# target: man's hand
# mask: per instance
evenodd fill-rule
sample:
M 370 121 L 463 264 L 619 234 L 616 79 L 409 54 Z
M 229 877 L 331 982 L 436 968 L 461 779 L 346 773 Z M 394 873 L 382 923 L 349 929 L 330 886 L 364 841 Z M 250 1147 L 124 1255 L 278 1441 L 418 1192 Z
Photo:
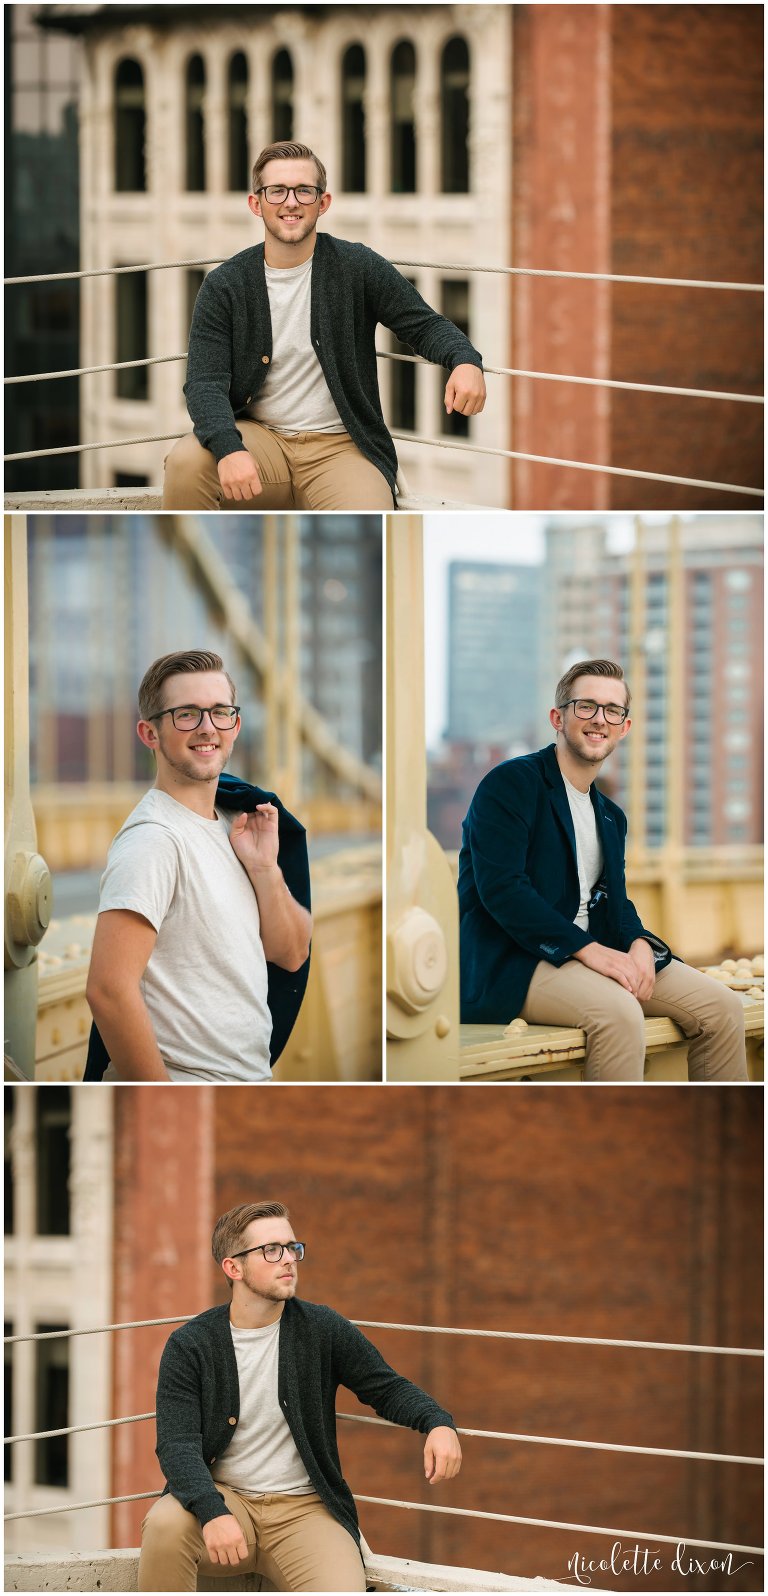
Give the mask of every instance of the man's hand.
M 648 1000 L 653 996 L 656 976 L 655 963 L 653 952 L 648 942 L 642 938 L 638 938 L 632 943 L 629 950 L 629 957 L 637 970 L 638 982 L 635 995 L 641 1003 Z
M 237 1519 L 230 1513 L 213 1518 L 202 1527 L 202 1531 L 209 1559 L 213 1564 L 236 1565 L 248 1557 L 248 1549 L 243 1531 Z
M 264 803 L 257 806 L 254 812 L 237 814 L 232 824 L 229 837 L 232 848 L 250 876 L 276 869 L 279 845 L 278 830 L 278 812 L 273 804 Z
M 262 486 L 257 467 L 248 450 L 238 450 L 224 457 L 218 463 L 218 473 L 225 498 L 246 501 L 262 494 Z
M 431 1486 L 445 1479 L 453 1479 L 461 1469 L 462 1455 L 458 1437 L 455 1431 L 449 1427 L 439 1426 L 428 1433 L 424 1449 L 424 1463 L 426 1479 Z
M 576 952 L 571 956 L 598 973 L 615 981 L 637 998 L 642 972 L 630 954 L 617 951 L 593 941 Z
M 472 364 L 462 364 L 455 367 L 446 385 L 444 399 L 446 412 L 450 414 L 455 411 L 466 416 L 478 414 L 483 410 L 486 399 L 486 387 L 482 369 Z

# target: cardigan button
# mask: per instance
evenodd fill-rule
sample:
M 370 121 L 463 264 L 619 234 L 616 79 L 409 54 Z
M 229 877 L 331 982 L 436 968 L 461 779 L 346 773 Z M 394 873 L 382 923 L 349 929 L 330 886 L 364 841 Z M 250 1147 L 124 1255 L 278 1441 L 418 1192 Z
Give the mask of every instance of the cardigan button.
M 270 357 L 268 355 L 264 355 L 263 357 L 262 355 L 262 363 L 266 365 L 266 364 L 270 363 L 269 362 Z
M 228 1419 L 228 1424 L 232 1426 L 237 1423 L 237 1419 L 233 1416 Z

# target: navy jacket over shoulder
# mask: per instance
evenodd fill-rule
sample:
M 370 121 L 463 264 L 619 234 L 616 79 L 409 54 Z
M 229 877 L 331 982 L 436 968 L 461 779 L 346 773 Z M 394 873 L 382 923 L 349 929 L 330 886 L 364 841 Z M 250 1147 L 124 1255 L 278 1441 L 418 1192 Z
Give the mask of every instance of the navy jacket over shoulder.
M 271 803 L 278 809 L 278 862 L 291 895 L 307 910 L 311 909 L 309 866 L 305 828 L 285 807 L 276 795 L 225 773 L 219 777 L 215 804 L 220 808 L 239 813 L 253 811 L 261 803 Z M 285 1047 L 297 1018 L 307 985 L 310 955 L 297 971 L 288 971 L 267 960 L 268 991 L 267 1000 L 272 1019 L 270 1062 L 273 1066 Z M 95 1023 L 91 1028 L 86 1066 L 83 1079 L 87 1081 L 100 1081 L 111 1061 Z
M 644 928 L 626 892 L 624 859 L 627 824 L 623 811 L 592 784 L 591 793 L 604 860 L 603 873 L 590 903 L 588 933 L 574 923 L 580 901 L 575 834 L 568 800 L 553 744 L 535 753 L 507 761 L 491 771 L 478 786 L 464 822 L 458 885 L 460 916 L 461 1017 L 464 1022 L 506 1023 L 520 1014 L 535 967 L 542 959 L 558 967 L 592 940 L 625 952 L 636 938 L 645 938 L 653 949 L 657 970 L 670 962 L 672 956 L 666 944 Z
M 452 371 L 458 364 L 482 365 L 481 357 L 461 330 L 426 304 L 412 284 L 387 260 L 366 246 L 322 233 L 317 236 L 313 259 L 311 291 L 311 335 L 313 346 L 341 420 L 353 442 L 385 477 L 394 494 L 397 469 L 397 453 L 383 418 L 378 386 L 375 330 L 381 322 L 426 359 Z M 196 438 L 218 460 L 245 447 L 235 421 L 255 399 L 266 378 L 272 356 L 272 328 L 264 265 L 263 243 L 240 252 L 207 275 L 199 289 L 190 330 L 185 395 Z
M 342 1473 L 337 1444 L 335 1400 L 338 1386 L 345 1386 L 388 1421 L 426 1433 L 438 1426 L 455 1427 L 452 1417 L 425 1392 L 392 1369 L 364 1333 L 333 1309 L 294 1298 L 287 1301 L 280 1321 L 278 1361 L 278 1400 L 312 1485 L 332 1515 L 360 1542 L 355 1501 Z M 157 1391 L 157 1455 L 170 1492 L 204 1524 L 229 1512 L 209 1469 L 232 1442 L 240 1415 L 239 1381 L 227 1303 L 198 1315 L 171 1335 L 162 1354 Z

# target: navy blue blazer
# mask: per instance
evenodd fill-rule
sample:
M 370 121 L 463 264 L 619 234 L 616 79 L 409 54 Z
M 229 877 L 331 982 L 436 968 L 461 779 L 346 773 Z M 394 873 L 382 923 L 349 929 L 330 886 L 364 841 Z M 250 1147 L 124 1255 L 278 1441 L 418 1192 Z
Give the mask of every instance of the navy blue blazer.
M 589 933 L 574 924 L 580 901 L 575 834 L 568 799 L 553 744 L 535 753 L 510 760 L 494 768 L 479 784 L 464 822 L 458 884 L 460 922 L 461 1017 L 464 1022 L 505 1023 L 520 1014 L 535 967 L 543 959 L 558 967 L 592 940 L 625 952 L 636 938 L 645 938 L 653 949 L 657 971 L 670 962 L 672 955 L 667 945 L 644 928 L 626 892 L 624 861 L 627 821 L 623 811 L 592 784 L 590 791 L 605 863 L 589 907 Z
M 259 804 L 269 802 L 277 807 L 279 840 L 278 861 L 291 895 L 309 911 L 311 907 L 308 856 L 305 828 L 283 805 L 277 796 L 230 775 L 222 774 L 217 785 L 216 802 L 218 807 L 239 813 L 253 811 Z M 267 999 L 272 1018 L 272 1030 L 270 1046 L 270 1064 L 274 1065 L 287 1043 L 296 1020 L 305 992 L 308 979 L 310 955 L 298 971 L 289 971 L 267 961 L 268 988 Z M 111 1060 L 95 1023 L 91 1027 L 84 1081 L 100 1081 Z

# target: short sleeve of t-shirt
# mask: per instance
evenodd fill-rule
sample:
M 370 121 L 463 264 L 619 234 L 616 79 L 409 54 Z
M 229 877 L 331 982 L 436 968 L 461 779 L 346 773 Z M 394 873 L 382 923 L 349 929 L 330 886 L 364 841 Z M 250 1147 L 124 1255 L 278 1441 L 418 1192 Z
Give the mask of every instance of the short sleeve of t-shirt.
M 109 910 L 129 910 L 144 916 L 157 932 L 172 911 L 185 874 L 183 844 L 165 826 L 148 821 L 121 832 L 111 846 L 106 869 L 100 884 L 99 913 Z

